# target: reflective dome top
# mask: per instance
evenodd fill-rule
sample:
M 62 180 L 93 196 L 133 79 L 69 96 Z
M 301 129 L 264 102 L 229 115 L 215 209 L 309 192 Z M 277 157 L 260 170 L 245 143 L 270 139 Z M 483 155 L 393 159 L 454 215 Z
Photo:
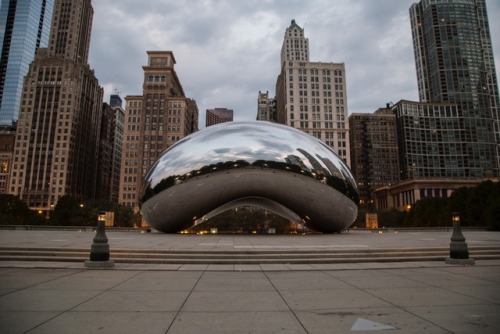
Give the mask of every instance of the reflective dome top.
M 229 122 L 208 127 L 183 139 L 165 151 L 151 168 L 144 180 L 144 186 L 142 192 L 142 202 L 162 191 L 174 185 L 193 177 L 222 170 L 244 168 L 250 166 L 279 169 L 311 177 L 334 187 L 357 204 L 359 200 L 356 184 L 348 168 L 333 150 L 319 140 L 299 130 L 286 126 L 268 122 L 258 121 L 254 122 Z

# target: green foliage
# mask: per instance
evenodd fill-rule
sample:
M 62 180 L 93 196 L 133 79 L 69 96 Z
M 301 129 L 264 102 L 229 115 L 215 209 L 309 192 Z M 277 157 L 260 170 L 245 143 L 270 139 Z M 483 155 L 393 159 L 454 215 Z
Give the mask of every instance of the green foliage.
M 138 213 L 134 213 L 131 208 L 116 204 L 103 201 L 95 201 L 79 202 L 71 196 L 62 196 L 51 214 L 50 222 L 55 225 L 70 226 L 95 226 L 97 223 L 97 218 L 100 211 L 112 211 L 115 213 L 114 226 L 125 227 L 139 226 L 141 219 L 141 215 Z
M 474 226 L 489 227 L 495 230 L 500 230 L 500 182 L 485 181 L 479 184 L 475 187 L 463 187 L 455 190 L 449 198 L 425 198 L 415 203 L 408 213 L 400 211 L 394 209 L 378 212 L 379 218 L 379 226 L 392 227 L 406 226 L 407 227 L 432 227 L 451 226 L 451 217 L 453 212 L 457 212 L 460 216 L 462 226 Z
M 407 216 L 407 212 L 394 209 L 389 209 L 391 210 L 385 210 L 378 213 L 378 219 L 379 227 L 395 228 L 399 227 L 403 227 Z
M 38 224 L 44 221 L 44 217 L 39 217 L 32 211 L 28 207 L 19 197 L 13 195 L 1 194 L 0 197 L 0 222 L 7 225 L 24 224 Z
M 97 225 L 97 216 L 100 211 L 111 211 L 115 213 L 114 226 L 127 227 L 140 226 L 142 218 L 141 213 L 136 213 L 130 208 L 122 205 L 101 201 L 94 201 L 80 202 L 71 196 L 67 195 L 60 198 L 54 209 L 50 214 L 50 219 L 45 219 L 44 215 L 40 215 L 33 211 L 21 200 L 17 196 L 11 195 L 0 194 L 0 223 L 6 225 L 13 225 L 17 224 L 30 225 L 80 226 L 93 226 Z
M 485 221 L 487 226 L 491 226 L 492 230 L 500 231 L 500 197 L 496 197 L 498 198 L 493 199 L 485 212 Z
M 498 214 L 500 199 L 500 183 L 498 182 L 486 181 L 479 184 L 478 186 L 470 188 L 462 188 L 455 190 L 448 200 L 448 213 L 457 212 L 460 214 L 462 226 L 488 226 L 495 229 L 499 229 L 500 220 Z
M 449 226 L 451 221 L 447 213 L 446 208 L 447 200 L 443 198 L 436 198 L 428 197 L 416 202 L 412 207 L 405 220 L 405 226 L 418 227 Z

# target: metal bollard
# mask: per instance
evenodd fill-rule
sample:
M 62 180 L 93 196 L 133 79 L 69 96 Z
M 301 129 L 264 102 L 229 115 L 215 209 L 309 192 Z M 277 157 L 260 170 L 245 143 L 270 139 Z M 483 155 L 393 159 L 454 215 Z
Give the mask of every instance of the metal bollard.
M 105 233 L 105 226 L 103 221 L 99 221 L 97 230 L 91 247 L 90 256 L 90 260 L 85 262 L 85 266 L 88 268 L 109 268 L 114 266 L 114 262 L 110 258 L 108 239 Z

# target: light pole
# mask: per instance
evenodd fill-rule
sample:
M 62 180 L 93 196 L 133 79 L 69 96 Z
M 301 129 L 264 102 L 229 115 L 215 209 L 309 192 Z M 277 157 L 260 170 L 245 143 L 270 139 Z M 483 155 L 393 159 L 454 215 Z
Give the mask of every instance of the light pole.
M 453 228 L 453 232 L 451 237 L 450 250 L 450 257 L 446 259 L 446 263 L 453 264 L 467 264 L 472 265 L 475 263 L 474 259 L 469 258 L 469 253 L 467 243 L 465 242 L 465 238 L 462 233 L 460 222 L 460 216 L 458 212 L 453 212 L 452 215 Z

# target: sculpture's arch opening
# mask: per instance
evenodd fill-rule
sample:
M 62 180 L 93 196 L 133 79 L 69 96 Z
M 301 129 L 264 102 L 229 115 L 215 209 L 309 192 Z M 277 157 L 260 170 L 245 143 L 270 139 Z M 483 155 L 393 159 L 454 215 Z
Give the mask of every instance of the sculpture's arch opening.
M 199 234 L 212 233 L 240 234 L 259 233 L 288 234 L 293 233 L 316 232 L 303 225 L 303 221 L 297 214 L 287 207 L 271 199 L 261 197 L 251 196 L 231 201 L 214 209 L 198 219 L 194 222 L 193 226 L 181 232 L 184 233 L 195 233 Z

